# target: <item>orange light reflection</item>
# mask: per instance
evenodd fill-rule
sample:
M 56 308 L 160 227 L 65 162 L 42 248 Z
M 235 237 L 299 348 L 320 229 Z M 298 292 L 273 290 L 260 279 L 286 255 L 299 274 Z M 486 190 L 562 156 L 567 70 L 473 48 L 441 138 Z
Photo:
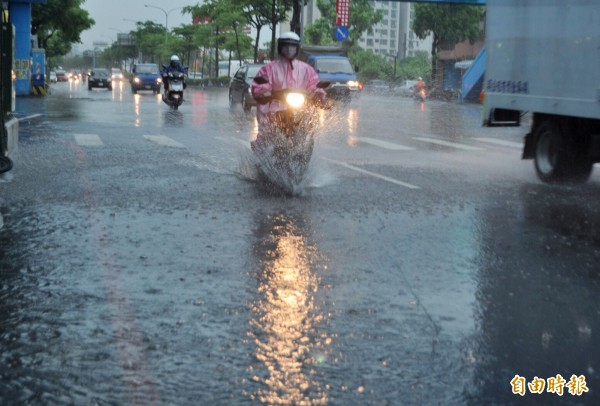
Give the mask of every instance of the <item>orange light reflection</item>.
M 325 318 L 315 305 L 314 296 L 319 287 L 319 276 L 310 268 L 320 261 L 316 247 L 308 244 L 302 230 L 290 219 L 285 216 L 276 216 L 271 219 L 269 234 L 260 244 L 262 272 L 258 289 L 261 296 L 252 306 L 255 316 L 251 322 L 253 329 L 250 333 L 256 345 L 256 358 L 265 365 L 266 373 L 262 379 L 254 376 L 253 381 L 260 381 L 262 385 L 253 393 L 253 399 L 269 404 L 301 405 L 321 405 L 329 403 L 326 390 L 311 372 L 317 364 L 325 360 L 325 348 L 332 340 L 316 328 Z
M 347 142 L 349 146 L 354 146 L 358 145 L 358 139 L 356 135 L 358 123 L 358 114 L 355 108 L 348 109 L 348 117 L 347 121 L 348 125 L 348 135 Z

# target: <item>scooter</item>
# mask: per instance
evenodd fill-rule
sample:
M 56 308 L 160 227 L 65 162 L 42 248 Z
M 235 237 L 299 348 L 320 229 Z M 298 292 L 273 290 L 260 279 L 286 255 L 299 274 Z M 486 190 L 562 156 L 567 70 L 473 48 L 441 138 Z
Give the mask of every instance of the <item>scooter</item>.
M 181 72 L 169 72 L 162 75 L 163 79 L 163 83 L 165 83 L 165 90 L 163 94 L 162 99 L 165 103 L 175 110 L 183 103 L 183 99 L 184 83 L 185 74 Z
M 417 91 L 416 91 L 414 95 L 415 99 L 421 102 L 425 102 L 425 101 L 427 97 L 427 92 L 425 89 L 421 89 Z
M 270 96 L 262 97 L 255 97 L 258 104 L 266 104 L 277 100 L 284 106 L 282 110 L 269 114 L 263 137 L 265 141 L 260 145 L 253 143 L 252 148 L 259 161 L 261 172 L 272 182 L 292 192 L 294 188 L 302 183 L 311 160 L 315 141 L 314 135 L 316 126 L 317 109 L 330 109 L 329 105 L 324 104 L 316 99 L 313 94 L 301 89 L 289 89 L 274 90 Z M 259 84 L 268 83 L 268 79 L 263 77 L 255 77 L 254 81 Z M 321 81 L 317 86 L 323 89 L 329 86 L 330 82 Z

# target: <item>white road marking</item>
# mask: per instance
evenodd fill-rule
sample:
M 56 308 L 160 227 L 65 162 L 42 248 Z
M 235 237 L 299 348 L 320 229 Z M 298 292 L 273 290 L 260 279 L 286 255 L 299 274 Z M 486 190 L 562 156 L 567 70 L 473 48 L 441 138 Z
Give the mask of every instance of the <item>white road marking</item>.
M 177 148 L 184 148 L 186 147 L 182 144 L 168 137 L 160 135 L 156 136 L 152 135 L 144 135 L 144 138 L 150 141 L 158 144 L 164 146 L 172 147 Z
M 365 143 L 391 150 L 400 150 L 405 151 L 414 150 L 414 148 L 398 144 L 393 143 L 372 138 L 366 137 L 358 137 L 358 142 Z
M 31 119 L 36 118 L 42 116 L 42 114 L 38 113 L 37 113 L 29 116 L 23 117 L 17 119 L 18 121 L 22 121 Z
M 488 138 L 482 137 L 480 138 L 475 138 L 475 140 L 488 143 L 509 147 L 520 149 L 523 147 L 523 143 L 509 141 L 491 138 Z
M 95 134 L 73 134 L 74 137 L 77 144 L 81 146 L 101 146 L 104 144 L 103 143 L 99 136 Z
M 481 150 L 481 148 L 455 143 L 437 139 L 425 137 L 413 137 L 414 140 L 440 145 L 453 148 L 473 151 L 477 150 Z
M 329 161 L 345 167 L 352 170 L 380 179 L 384 180 L 391 183 L 405 187 L 411 189 L 420 189 L 420 187 L 404 182 L 382 175 L 366 170 L 362 169 L 346 163 L 326 158 Z

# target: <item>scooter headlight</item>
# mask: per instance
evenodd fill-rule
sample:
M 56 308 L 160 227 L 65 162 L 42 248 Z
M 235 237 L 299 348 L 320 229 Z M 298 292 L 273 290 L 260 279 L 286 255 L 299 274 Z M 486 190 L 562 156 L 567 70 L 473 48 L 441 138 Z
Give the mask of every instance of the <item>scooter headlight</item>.
M 294 108 L 298 108 L 305 104 L 305 97 L 303 94 L 299 93 L 290 93 L 286 95 L 286 101 L 288 105 Z

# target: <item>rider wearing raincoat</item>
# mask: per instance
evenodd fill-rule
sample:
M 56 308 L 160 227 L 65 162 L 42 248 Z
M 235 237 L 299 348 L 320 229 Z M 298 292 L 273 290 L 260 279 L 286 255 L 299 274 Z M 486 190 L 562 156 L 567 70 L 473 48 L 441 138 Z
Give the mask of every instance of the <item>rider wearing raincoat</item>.
M 270 96 L 272 91 L 289 88 L 300 88 L 313 93 L 322 100 L 326 93 L 323 89 L 317 88 L 319 81 L 316 71 L 308 64 L 296 59 L 300 51 L 300 39 L 298 35 L 292 32 L 288 32 L 281 35 L 277 41 L 278 59 L 262 67 L 255 76 L 268 78 L 268 83 L 259 84 L 253 81 L 251 90 L 254 98 Z M 264 145 L 266 138 L 265 131 L 269 114 L 285 109 L 285 105 L 276 99 L 265 104 L 257 103 L 258 132 L 257 139 L 251 143 L 253 150 L 259 145 Z

